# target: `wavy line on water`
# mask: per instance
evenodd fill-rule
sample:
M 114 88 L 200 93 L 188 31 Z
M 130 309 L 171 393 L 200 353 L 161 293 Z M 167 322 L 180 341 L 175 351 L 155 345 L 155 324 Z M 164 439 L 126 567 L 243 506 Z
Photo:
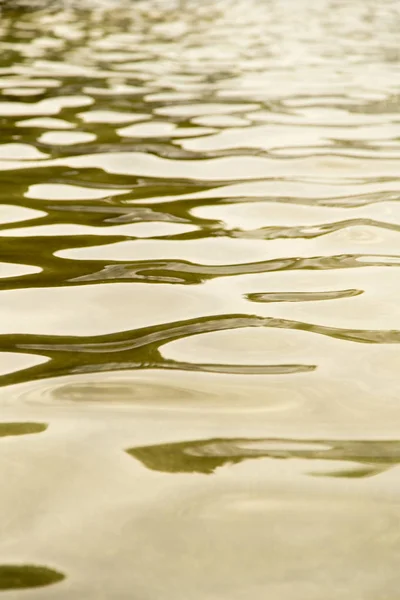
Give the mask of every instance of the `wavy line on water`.
M 49 152 L 56 151 L 59 156 L 65 158 L 82 155 L 124 152 L 137 152 L 149 154 L 163 159 L 180 160 L 200 160 L 236 157 L 251 157 L 270 158 L 293 160 L 300 158 L 304 159 L 318 157 L 322 158 L 331 157 L 354 159 L 360 158 L 377 160 L 398 159 L 400 151 L 386 155 L 387 147 L 379 147 L 367 148 L 363 145 L 356 144 L 352 149 L 347 144 L 337 143 L 331 146 L 327 145 L 313 147 L 307 146 L 303 147 L 299 146 L 275 146 L 268 149 L 256 146 L 244 146 L 205 151 L 185 148 L 179 145 L 179 130 L 177 130 L 177 141 L 173 145 L 168 138 L 164 138 L 160 135 L 159 141 L 144 141 L 132 142 L 121 140 L 114 144 L 110 143 L 95 144 L 91 143 L 77 144 L 72 148 L 61 148 L 56 144 L 32 143 L 32 147 L 36 147 L 40 151 Z M 291 127 L 308 127 L 308 124 L 296 125 L 292 124 Z M 201 135 L 193 136 L 197 140 L 209 135 Z
M 233 203 L 268 201 L 287 204 L 346 207 L 358 207 L 383 202 L 400 200 L 400 178 L 386 177 L 364 179 L 342 178 L 342 185 L 360 186 L 360 193 L 325 196 L 320 197 L 314 193 L 309 197 L 296 194 L 285 194 L 284 185 L 299 185 L 299 191 L 305 186 L 331 185 L 333 191 L 338 182 L 326 181 L 326 178 L 317 179 L 289 177 L 255 178 L 250 181 L 241 181 L 237 179 L 216 181 L 209 182 L 195 179 L 187 180 L 175 179 L 167 181 L 156 177 L 144 177 L 124 176 L 125 183 L 121 184 L 121 176 L 106 174 L 99 170 L 80 169 L 73 178 L 61 173 L 68 170 L 57 167 L 48 170 L 48 182 L 81 186 L 92 188 L 100 187 L 112 190 L 128 190 L 123 199 L 139 202 L 155 198 L 159 199 L 158 206 L 166 204 L 180 206 L 180 210 L 189 205 L 196 206 Z M 236 194 L 235 187 L 257 184 L 281 184 L 283 188 L 281 194 L 259 191 L 256 195 Z M 369 185 L 383 187 L 379 191 L 363 192 L 362 188 Z M 397 186 L 397 191 L 384 189 L 384 185 L 389 183 Z M 7 177 L 7 171 L 2 176 Z
M 238 375 L 284 375 L 313 372 L 318 366 L 310 364 L 287 364 L 243 365 L 216 363 L 194 363 L 179 361 L 165 360 L 161 362 L 147 363 L 128 362 L 126 363 L 105 363 L 99 371 L 144 370 L 148 369 L 157 370 L 171 370 L 208 373 Z M 89 365 L 73 368 L 68 374 L 94 373 L 98 370 L 93 368 Z
M 40 268 L 42 272 L 31 274 L 24 279 L 2 278 L 0 285 L 0 289 L 12 289 L 28 287 L 56 286 L 87 282 L 134 281 L 146 281 L 164 283 L 199 283 L 211 278 L 241 274 L 266 272 L 275 270 L 322 269 L 353 267 L 361 266 L 358 260 L 365 254 L 355 254 L 314 257 L 294 257 L 234 265 L 202 265 L 183 260 L 160 260 L 154 259 L 131 262 L 119 261 L 73 260 L 59 254 L 74 249 L 88 248 L 141 239 L 133 236 L 68 235 L 37 237 L 4 237 L 0 251 L 0 261 L 5 262 L 25 264 L 27 255 L 34 258 L 34 265 Z M 366 226 L 400 232 L 400 225 L 381 222 L 370 219 L 353 219 L 339 222 L 307 227 L 268 227 L 251 231 L 219 229 L 212 226 L 193 232 L 167 236 L 171 240 L 209 239 L 215 237 L 270 240 L 303 238 L 308 239 L 316 238 L 355 226 Z M 393 266 L 395 256 L 390 256 L 385 260 L 385 255 L 376 255 L 375 266 Z M 143 222 L 139 214 L 132 216 L 132 222 Z M 146 239 L 165 239 L 165 236 L 151 236 Z M 16 224 L 7 224 L 6 228 L 12 228 Z M 17 228 L 29 227 L 25 224 Z M 173 222 L 173 218 L 164 220 Z M 163 275 L 159 272 L 169 272 Z M 102 267 L 98 270 L 99 262 Z
M 377 229 L 400 232 L 400 224 L 386 222 L 368 218 L 356 218 L 339 221 L 311 225 L 287 226 L 267 226 L 256 229 L 243 229 L 235 228 L 231 229 L 225 228 L 216 221 L 212 220 L 208 223 L 202 224 L 200 229 L 193 231 L 183 233 L 179 233 L 168 236 L 169 240 L 183 240 L 208 239 L 214 237 L 224 237 L 236 239 L 258 239 L 268 241 L 280 239 L 314 239 L 353 227 L 372 227 Z M 166 239 L 160 236 L 155 236 L 147 239 Z
M 107 264 L 97 272 L 79 276 L 68 281 L 72 284 L 94 282 L 128 281 L 159 283 L 198 284 L 215 278 L 239 275 L 255 274 L 286 270 L 290 271 L 305 270 L 327 270 L 365 267 L 369 266 L 392 267 L 400 266 L 400 256 L 381 255 L 345 254 L 344 255 L 322 256 L 303 258 L 296 257 L 280 259 L 275 259 L 251 263 L 245 263 L 237 265 L 202 265 L 182 260 L 166 260 L 162 261 L 152 260 L 133 263 L 120 263 Z M 39 275 L 31 276 L 37 279 Z
M 56 256 L 59 251 L 93 247 L 93 236 L 67 236 L 63 238 L 10 238 L 0 246 L 0 262 L 15 264 L 26 264 L 28 256 L 30 264 L 38 267 L 42 271 L 18 278 L 8 277 L 0 278 L 0 290 L 25 289 L 40 287 L 58 287 L 92 283 L 102 283 L 129 282 L 169 284 L 199 284 L 216 278 L 250 274 L 257 274 L 285 270 L 293 271 L 302 270 L 328 270 L 369 267 L 386 267 L 391 268 L 400 266 L 400 255 L 358 254 L 346 254 L 326 256 L 294 257 L 228 265 L 204 265 L 179 259 L 163 260 L 156 259 L 135 261 L 77 260 Z M 115 242 L 126 241 L 123 237 L 95 236 L 96 247 L 109 245 L 110 241 Z
M 400 225 L 368 218 L 357 218 L 340 221 L 324 223 L 320 224 L 307 226 L 308 225 L 287 227 L 281 226 L 264 227 L 253 230 L 241 230 L 237 229 L 227 232 L 228 237 L 244 239 L 262 239 L 266 240 L 281 239 L 295 239 L 299 238 L 306 239 L 313 239 L 325 236 L 338 231 L 345 230 L 352 227 L 373 227 L 377 229 L 400 232 Z M 201 237 L 199 232 L 193 232 L 188 234 L 180 234 L 172 237 L 176 239 Z M 220 235 L 226 233 L 222 229 Z M 206 237 L 210 237 L 209 233 Z
M 284 159 L 271 156 L 248 156 L 242 155 L 210 158 L 207 153 L 203 153 L 200 158 L 185 158 L 179 159 L 163 158 L 148 152 L 117 152 L 90 153 L 82 155 L 36 160 L 16 160 L 2 161 L 1 168 L 2 172 L 12 171 L 16 177 L 19 172 L 27 171 L 32 174 L 32 170 L 45 181 L 48 177 L 47 170 L 59 167 L 74 169 L 88 168 L 102 170 L 105 174 L 131 176 L 137 179 L 152 177 L 159 172 L 166 179 L 188 182 L 198 180 L 215 184 L 232 182 L 232 177 L 227 175 L 224 180 L 222 173 L 227 170 L 238 173 L 234 183 L 270 179 L 277 175 L 290 179 L 299 177 L 304 173 L 312 174 L 318 167 L 318 161 L 311 159 L 318 158 L 320 162 L 319 171 L 327 177 L 333 177 L 341 167 L 352 172 L 369 183 L 371 177 L 378 178 L 397 178 L 397 165 L 396 158 L 380 157 L 378 152 L 373 158 L 342 157 L 327 155 L 322 162 L 320 157 L 298 157 L 290 159 Z M 369 170 L 365 169 L 367 161 L 371 165 Z M 343 165 L 335 164 L 340 161 Z M 365 176 L 365 170 L 369 176 Z
M 245 328 L 264 327 L 304 331 L 347 341 L 372 344 L 395 344 L 400 343 L 400 330 L 369 330 L 331 327 L 298 321 L 280 318 L 243 315 L 219 315 L 211 317 L 203 317 L 137 329 L 120 333 L 97 336 L 88 336 L 84 338 L 76 336 L 67 337 L 65 336 L 29 335 L 20 334 L 13 336 L 13 342 L 6 343 L 10 336 L 4 335 L 0 336 L 0 350 L 7 351 L 18 349 L 22 351 L 37 352 L 41 353 L 45 351 L 68 353 L 104 354 L 129 352 L 138 349 L 147 349 L 149 361 L 151 363 L 151 355 L 166 343 L 200 334 Z M 44 340 L 42 342 L 30 342 L 31 338 Z
M 248 300 L 259 303 L 291 302 L 304 302 L 329 300 L 344 299 L 354 297 L 363 294 L 365 290 L 353 289 L 348 289 L 346 290 L 339 290 L 316 292 L 317 291 L 303 292 L 278 292 L 256 293 L 252 293 L 245 296 Z
M 245 196 L 247 195 L 230 197 L 222 196 L 216 196 L 211 199 L 208 197 L 203 199 L 209 201 L 210 206 L 216 202 L 223 204 L 250 203 L 263 201 L 283 204 L 343 208 L 354 208 L 378 204 L 384 202 L 400 202 L 400 179 L 390 180 L 398 182 L 399 192 L 387 191 L 374 192 L 365 194 L 358 194 L 338 196 L 333 196 L 329 198 L 321 198 L 293 197 L 283 195 L 279 196 L 273 195 Z M 185 202 L 182 198 L 181 203 Z M 294 179 L 290 180 L 295 183 Z M 185 200 L 189 203 L 189 199 Z M 360 186 L 363 183 L 359 182 Z
M 125 369 L 147 369 L 151 368 L 203 370 L 223 373 L 277 373 L 276 369 L 282 369 L 281 372 L 294 372 L 315 370 L 316 365 L 213 365 L 190 363 L 182 363 L 164 359 L 160 352 L 160 348 L 167 343 L 200 334 L 255 327 L 262 327 L 302 331 L 321 335 L 349 342 L 372 344 L 400 344 L 400 330 L 368 330 L 344 329 L 285 319 L 244 315 L 219 315 L 212 317 L 205 317 L 143 328 L 114 334 L 82 337 L 72 336 L 26 335 L 0 335 L 0 351 L 28 353 L 49 357 L 51 361 L 0 378 L 0 384 L 4 385 L 34 379 L 65 375 L 73 373 L 109 371 Z

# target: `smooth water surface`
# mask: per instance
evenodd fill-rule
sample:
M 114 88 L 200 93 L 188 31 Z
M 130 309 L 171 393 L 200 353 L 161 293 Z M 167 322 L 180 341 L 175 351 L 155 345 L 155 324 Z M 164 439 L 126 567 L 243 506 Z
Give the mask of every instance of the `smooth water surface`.
M 400 276 L 400 4 L 394 0 L 206 0 L 131 0 L 30 3 L 19 9 L 5 0 L 0 18 L 0 461 L 3 486 L 0 501 L 0 591 L 3 598 L 115 600 L 395 600 L 400 584 L 400 479 Z

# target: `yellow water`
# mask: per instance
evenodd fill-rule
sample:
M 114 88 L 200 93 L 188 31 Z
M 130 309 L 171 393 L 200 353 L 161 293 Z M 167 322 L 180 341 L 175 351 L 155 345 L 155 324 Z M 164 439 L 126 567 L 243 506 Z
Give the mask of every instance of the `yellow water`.
M 296 0 L 109 0 L 16 5 L 4 0 L 0 17 L 0 436 L 0 589 L 3 598 L 111 600 L 396 600 L 399 592 L 400 436 L 400 282 L 397 269 L 400 265 L 400 4 L 394 0 Z

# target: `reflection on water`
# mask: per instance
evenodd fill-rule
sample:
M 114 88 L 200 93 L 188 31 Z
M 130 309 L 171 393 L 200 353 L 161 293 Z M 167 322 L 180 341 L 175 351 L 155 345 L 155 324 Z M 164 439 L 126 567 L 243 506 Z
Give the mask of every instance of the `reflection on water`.
M 55 565 L 69 575 L 63 585 L 51 587 L 52 598 L 118 599 L 233 600 L 270 597 L 274 600 L 386 600 L 397 594 L 400 539 L 396 526 L 400 499 L 398 480 L 399 354 L 400 124 L 399 3 L 368 0 L 219 0 L 203 2 L 192 0 L 0 0 L 0 399 L 2 410 L 0 461 L 4 483 L 0 504 L 0 589 L 31 587 L 62 581 L 62 574 L 37 565 Z M 30 597 L 40 599 L 44 591 L 31 589 Z
M 13 436 L 17 436 L 29 434 L 41 433 L 47 429 L 47 425 L 42 423 L 33 423 L 27 422 L 25 423 L 0 423 L 0 437 Z
M 212 473 L 220 466 L 238 464 L 248 459 L 263 458 L 271 458 L 282 459 L 294 458 L 339 461 L 349 461 L 366 465 L 364 469 L 357 469 L 345 471 L 332 472 L 332 475 L 355 476 L 359 473 L 363 476 L 375 474 L 400 463 L 400 441 L 350 441 L 259 439 L 213 439 L 215 440 L 198 441 L 133 448 L 126 450 L 130 455 L 139 460 L 150 469 L 164 472 L 177 473 L 201 473 L 208 474 Z
M 44 567 L 29 565 L 0 565 L 0 590 L 11 590 L 33 588 L 48 586 L 59 582 L 64 579 L 64 575 L 54 570 Z

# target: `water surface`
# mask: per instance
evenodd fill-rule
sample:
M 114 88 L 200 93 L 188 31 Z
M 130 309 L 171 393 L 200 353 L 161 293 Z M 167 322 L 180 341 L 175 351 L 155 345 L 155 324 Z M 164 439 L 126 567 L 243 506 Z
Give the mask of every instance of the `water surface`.
M 399 417 L 400 319 L 400 170 L 400 10 L 398 2 L 320 0 L 114 1 L 11 4 L 3 1 L 0 25 L 0 458 L 3 483 L 0 505 L 0 589 L 5 598 L 188 600 L 387 600 L 398 594 L 400 549 Z

